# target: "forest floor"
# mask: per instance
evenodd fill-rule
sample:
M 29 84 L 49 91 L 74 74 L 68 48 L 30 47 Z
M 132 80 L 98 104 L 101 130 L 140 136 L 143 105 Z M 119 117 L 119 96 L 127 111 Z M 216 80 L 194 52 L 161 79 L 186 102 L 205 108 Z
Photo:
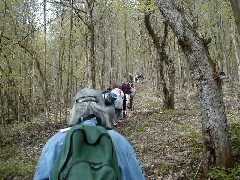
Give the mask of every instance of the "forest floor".
M 135 111 L 130 111 L 128 117 L 117 129 L 121 134 L 125 135 L 134 147 L 136 151 L 138 158 L 146 179 L 152 180 L 161 179 L 171 180 L 190 179 L 201 179 L 201 159 L 202 145 L 201 122 L 201 116 L 199 100 L 196 92 L 181 92 L 176 89 L 175 102 L 175 109 L 166 111 L 161 110 L 161 99 L 155 94 L 153 94 L 149 85 L 146 83 L 136 85 L 137 89 L 137 93 L 134 100 Z M 238 161 L 240 148 L 239 143 L 240 137 L 240 103 L 239 90 L 237 89 L 225 87 L 224 90 L 224 99 L 226 106 L 226 112 L 229 124 L 232 130 L 232 138 L 234 141 L 233 151 L 236 161 Z M 234 178 L 240 179 L 240 166 L 236 164 L 236 169 Z M 217 174 L 214 176 L 222 176 Z
M 160 98 L 152 92 L 148 82 L 140 83 L 135 85 L 137 92 L 134 98 L 134 110 L 128 112 L 127 116 L 120 125 L 116 127 L 116 130 L 126 137 L 133 146 L 146 180 L 172 180 L 201 179 L 201 158 L 202 146 L 201 123 L 201 116 L 200 107 L 197 94 L 194 92 L 183 92 L 176 89 L 175 102 L 175 110 L 162 111 L 161 107 L 162 103 Z M 0 127 L 0 142 L 1 146 L 0 153 L 0 179 L 32 179 L 40 153 L 45 142 L 59 129 L 67 125 L 62 121 L 57 121 L 45 122 L 44 117 L 39 116 L 36 121 L 12 124 L 4 127 Z M 240 158 L 240 99 L 239 90 L 235 88 L 224 87 L 224 99 L 226 106 L 226 112 L 231 132 L 231 138 L 233 141 L 233 152 L 236 162 L 236 167 L 231 176 L 236 179 L 240 179 L 240 166 L 238 161 Z M 218 171 L 215 177 L 223 173 Z

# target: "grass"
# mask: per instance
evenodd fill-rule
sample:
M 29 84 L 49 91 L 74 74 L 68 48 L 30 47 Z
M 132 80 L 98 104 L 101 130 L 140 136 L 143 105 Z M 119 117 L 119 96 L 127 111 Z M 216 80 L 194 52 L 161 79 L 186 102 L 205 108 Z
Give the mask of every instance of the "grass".
M 33 164 L 21 161 L 18 161 L 18 159 L 10 158 L 12 159 L 6 160 L 8 161 L 0 159 L 0 179 L 12 179 L 16 178 L 20 180 L 20 179 L 24 179 L 24 180 L 28 179 L 32 179 L 33 178 L 33 174 L 35 167 Z

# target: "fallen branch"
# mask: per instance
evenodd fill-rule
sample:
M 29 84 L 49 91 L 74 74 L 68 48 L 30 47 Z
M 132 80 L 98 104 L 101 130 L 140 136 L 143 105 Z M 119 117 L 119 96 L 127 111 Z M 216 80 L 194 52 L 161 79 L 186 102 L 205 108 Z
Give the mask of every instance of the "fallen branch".
M 193 179 L 190 180 L 194 180 L 196 177 L 200 169 L 202 163 L 202 159 L 199 164 L 196 172 L 193 178 Z

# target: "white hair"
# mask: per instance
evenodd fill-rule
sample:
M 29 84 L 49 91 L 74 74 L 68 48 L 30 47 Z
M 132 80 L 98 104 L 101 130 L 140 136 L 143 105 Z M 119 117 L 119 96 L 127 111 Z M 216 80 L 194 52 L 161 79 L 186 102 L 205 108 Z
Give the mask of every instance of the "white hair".
M 102 96 L 101 92 L 94 89 L 87 88 L 83 88 L 85 89 L 82 89 L 76 94 L 74 98 L 74 102 L 70 115 L 69 121 L 69 125 L 77 124 L 76 123 L 80 120 L 78 119 L 83 118 L 93 114 L 94 115 L 101 121 L 101 125 L 108 128 L 112 128 L 113 126 L 113 122 L 110 118 L 110 114 L 108 109 L 105 105 Z

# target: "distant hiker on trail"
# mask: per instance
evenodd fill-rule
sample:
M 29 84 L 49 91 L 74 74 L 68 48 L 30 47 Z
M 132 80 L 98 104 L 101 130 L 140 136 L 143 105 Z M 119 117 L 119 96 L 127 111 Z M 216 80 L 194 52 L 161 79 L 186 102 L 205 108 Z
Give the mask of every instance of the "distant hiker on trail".
M 107 90 L 102 91 L 103 100 L 104 100 L 106 106 L 110 106 L 114 105 L 114 101 L 117 99 L 117 95 L 111 92 L 112 88 L 110 87 L 108 87 Z
M 131 92 L 131 88 L 132 88 L 130 84 L 128 83 L 122 82 L 121 84 L 121 88 L 124 93 L 123 106 L 123 118 L 125 118 L 127 114 L 127 101 L 126 94 L 130 94 Z
M 114 122 L 114 126 L 118 126 L 116 125 L 121 122 L 123 118 L 122 113 L 123 109 L 123 105 L 124 93 L 118 86 L 116 83 L 113 87 L 114 88 L 111 92 L 117 95 L 117 98 L 114 103 L 115 109 L 115 115 Z
M 134 82 L 138 82 L 143 83 L 144 77 L 142 73 L 136 73 L 136 75 L 134 77 Z
M 128 82 L 132 84 L 133 86 L 133 76 L 130 72 L 128 75 Z
M 105 91 L 102 92 L 103 99 L 106 107 L 109 113 L 109 116 L 113 124 L 114 124 L 115 120 L 114 122 L 115 114 L 115 107 L 114 103 L 117 98 L 117 95 L 113 93 L 111 93 L 112 87 L 108 87 Z
M 126 98 L 126 105 L 128 109 L 133 110 L 134 109 L 133 106 L 133 99 L 136 92 L 135 86 L 134 88 L 131 84 L 130 82 L 129 84 L 131 88 L 130 91 L 129 90 L 126 94 L 125 92 Z
M 71 111 L 69 122 L 70 127 L 62 129 L 49 139 L 43 149 L 36 170 L 34 177 L 34 180 L 61 179 L 67 179 L 74 180 L 74 177 L 79 180 L 94 179 L 112 180 L 116 179 L 127 180 L 141 180 L 145 179 L 142 173 L 133 148 L 125 138 L 115 131 L 110 129 L 112 127 L 108 112 L 105 107 L 101 92 L 93 89 L 86 88 L 81 90 L 75 95 L 73 107 Z M 111 165 L 106 165 L 101 161 L 108 161 Z M 104 145 L 104 149 L 100 147 Z

